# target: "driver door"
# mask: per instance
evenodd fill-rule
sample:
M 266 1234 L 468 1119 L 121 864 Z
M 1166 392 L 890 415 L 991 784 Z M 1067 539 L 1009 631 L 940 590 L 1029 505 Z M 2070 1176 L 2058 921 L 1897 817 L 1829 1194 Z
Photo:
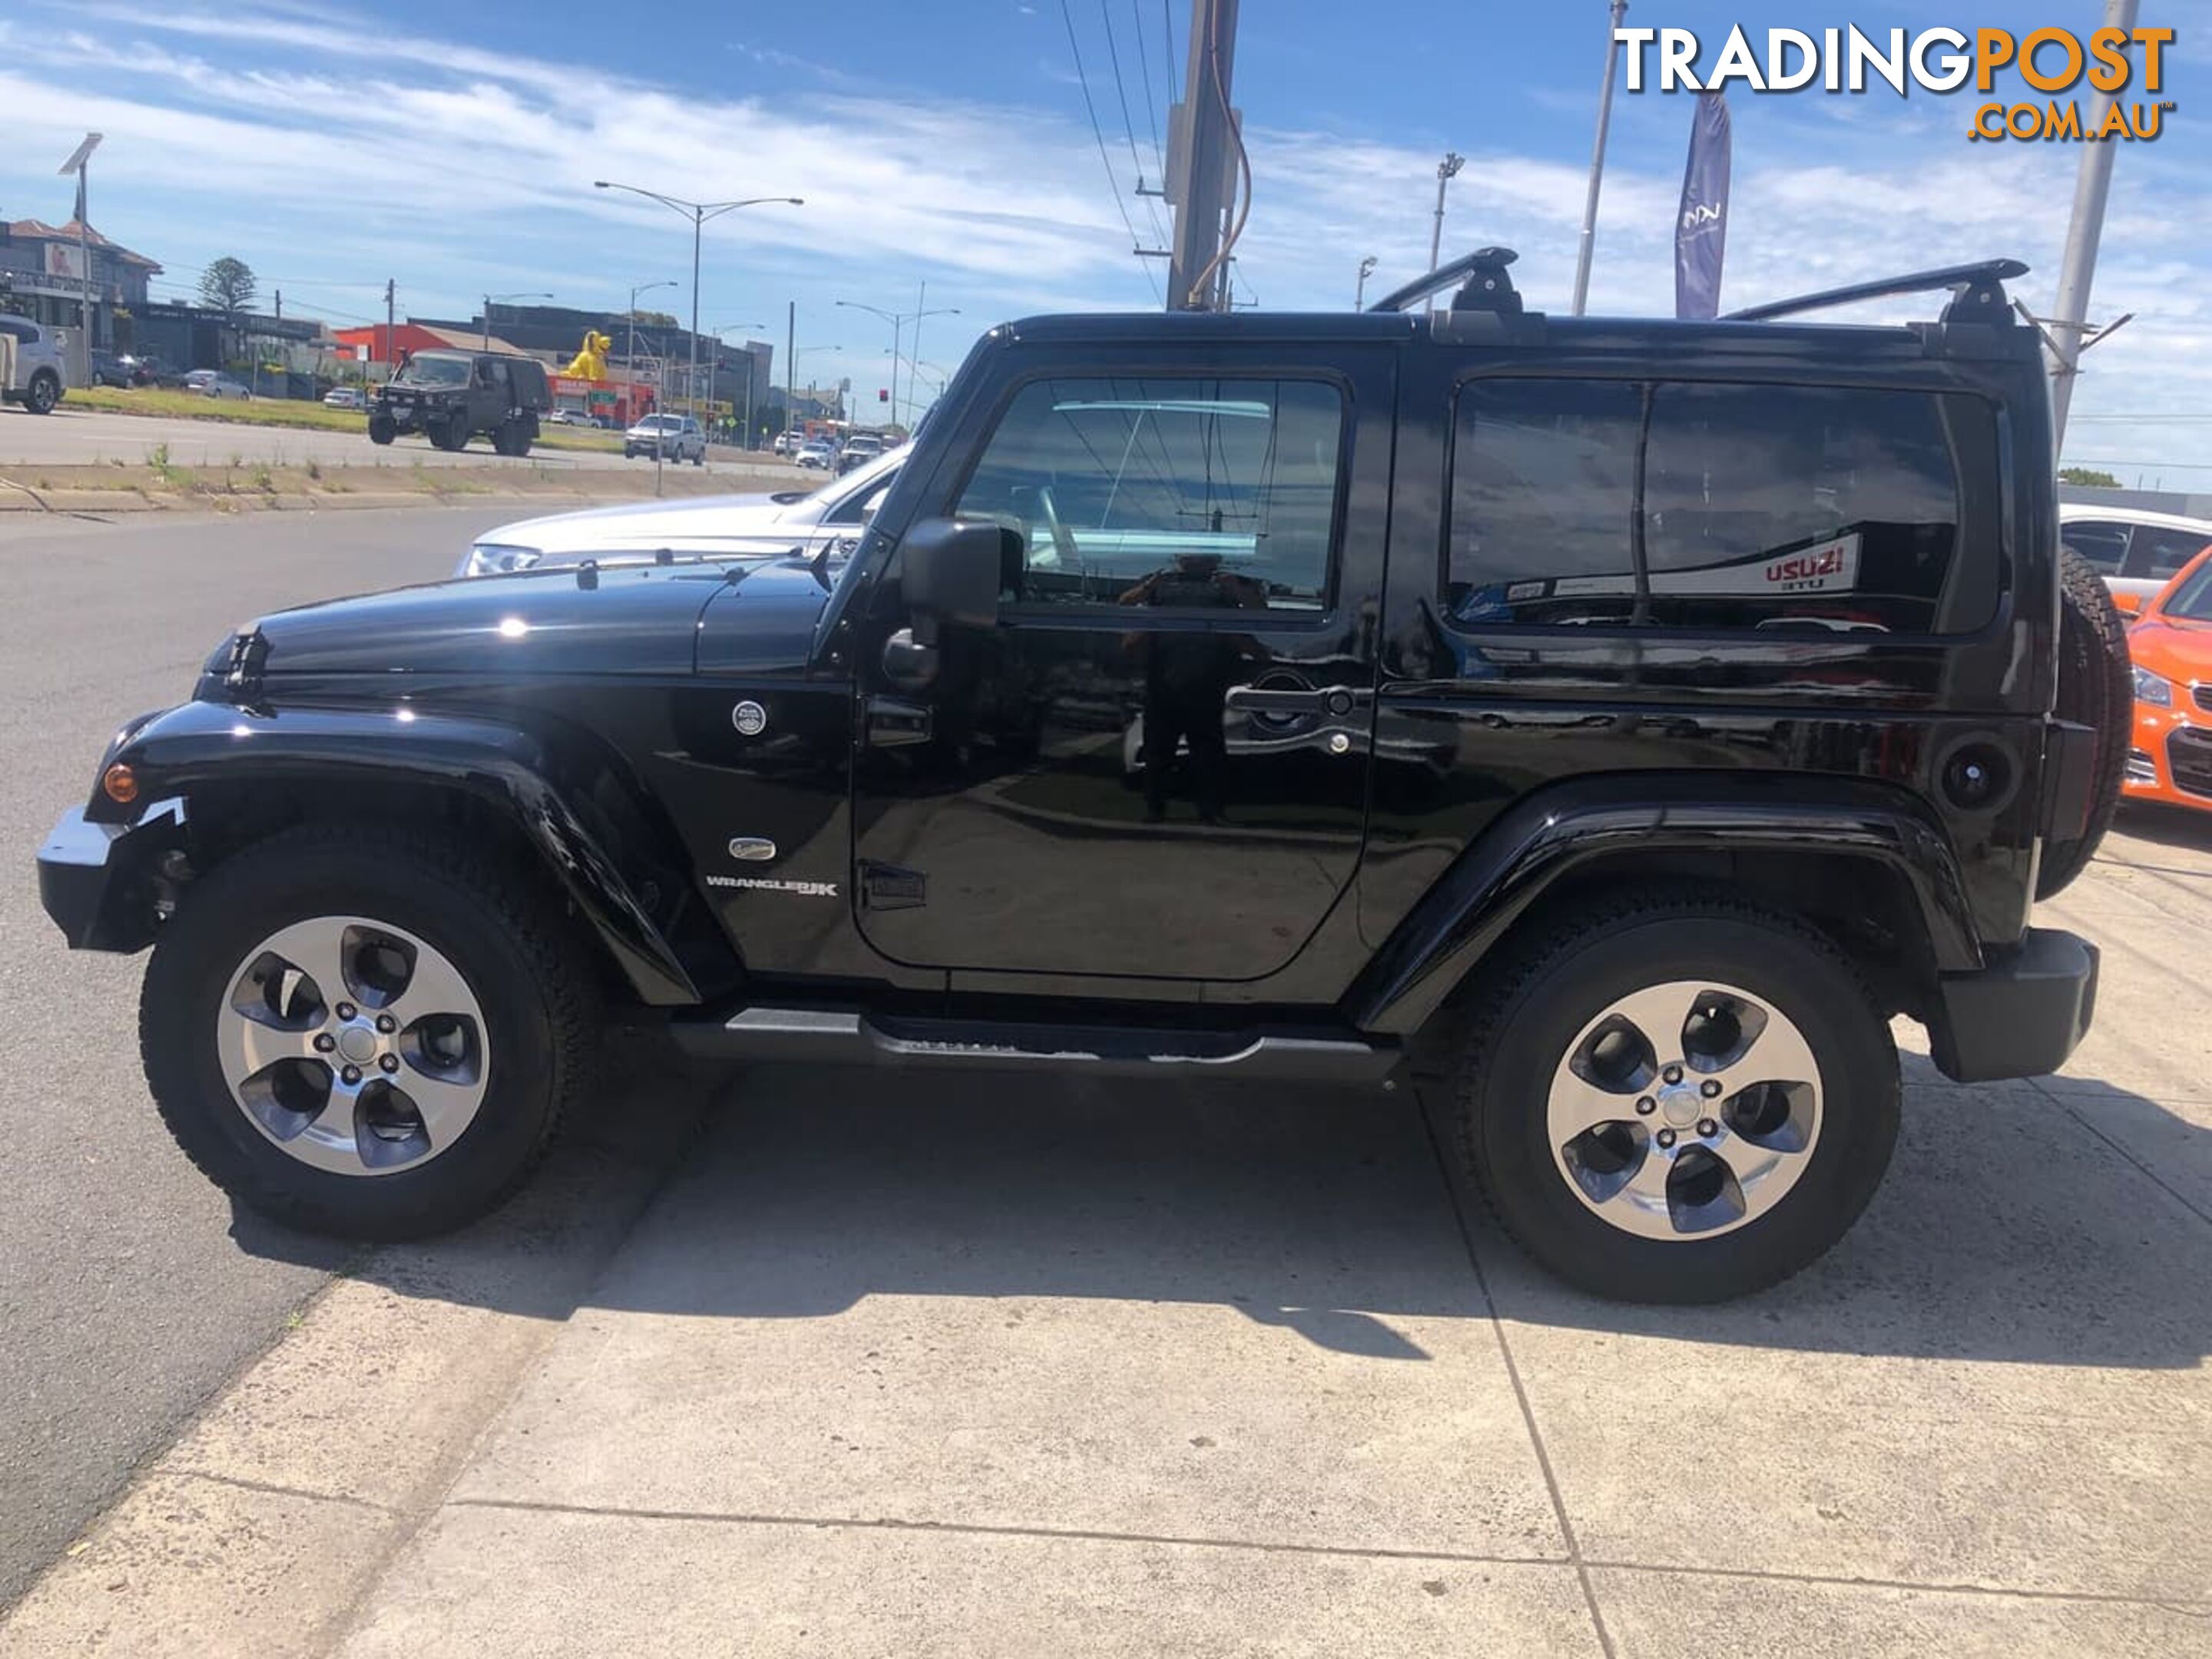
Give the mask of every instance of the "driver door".
M 873 652 L 861 653 L 854 892 L 861 931 L 876 951 L 902 963 L 998 973 L 1228 981 L 1263 979 L 1293 959 L 1352 881 L 1362 848 L 1375 672 L 1373 620 L 1385 535 L 1392 362 L 1389 349 L 1330 348 L 1200 372 L 1094 353 L 1022 383 L 956 444 L 919 510 L 1012 528 L 996 624 L 946 632 L 939 672 L 923 687 L 896 683 Z M 876 619 L 887 631 L 906 622 L 895 607 Z

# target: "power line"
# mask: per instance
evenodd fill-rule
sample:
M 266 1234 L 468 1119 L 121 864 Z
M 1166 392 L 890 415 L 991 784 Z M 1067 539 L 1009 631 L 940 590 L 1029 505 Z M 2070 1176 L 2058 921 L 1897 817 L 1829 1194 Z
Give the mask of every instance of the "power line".
M 1158 107 L 1150 76 L 1140 0 L 1131 0 L 1131 10 L 1137 37 L 1137 59 L 1139 64 L 1158 177 L 1164 182 L 1166 170 L 1158 119 Z
M 1105 35 L 1137 191 L 1142 200 L 1155 245 L 1164 240 L 1157 213 L 1150 198 L 1142 197 L 1144 173 L 1133 131 L 1108 0 L 1099 0 L 1102 24 Z
M 1060 0 L 1060 7 L 1082 93 L 1099 153 L 1109 179 L 1109 192 L 1130 239 L 1133 255 L 1141 245 L 1122 199 L 1091 93 L 1067 0 Z M 1144 271 L 1157 299 L 1160 297 L 1159 287 L 1148 265 Z

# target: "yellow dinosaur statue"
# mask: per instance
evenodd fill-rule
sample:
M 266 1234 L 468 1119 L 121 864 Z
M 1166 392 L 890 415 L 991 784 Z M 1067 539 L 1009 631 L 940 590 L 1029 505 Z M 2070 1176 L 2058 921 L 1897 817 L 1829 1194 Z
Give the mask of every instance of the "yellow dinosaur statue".
M 587 331 L 580 350 L 562 372 L 567 376 L 600 381 L 605 378 L 605 355 L 611 348 L 611 337 L 595 331 Z

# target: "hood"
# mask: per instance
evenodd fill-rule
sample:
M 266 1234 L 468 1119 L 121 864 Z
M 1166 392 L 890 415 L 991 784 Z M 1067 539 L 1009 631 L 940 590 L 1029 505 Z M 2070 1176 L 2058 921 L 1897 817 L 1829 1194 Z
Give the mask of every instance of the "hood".
M 2212 623 L 2160 617 L 2136 624 L 2128 631 L 2130 654 L 2136 665 L 2164 678 L 2184 684 L 2212 681 Z
M 472 676 L 611 674 L 687 675 L 694 671 L 697 621 L 709 603 L 750 566 L 629 567 L 598 573 L 596 586 L 582 586 L 575 568 L 444 582 L 319 604 L 265 616 L 255 625 L 264 643 L 258 653 L 261 677 L 272 684 L 295 677 L 343 674 Z M 232 647 L 228 641 L 209 662 L 210 673 L 227 666 Z

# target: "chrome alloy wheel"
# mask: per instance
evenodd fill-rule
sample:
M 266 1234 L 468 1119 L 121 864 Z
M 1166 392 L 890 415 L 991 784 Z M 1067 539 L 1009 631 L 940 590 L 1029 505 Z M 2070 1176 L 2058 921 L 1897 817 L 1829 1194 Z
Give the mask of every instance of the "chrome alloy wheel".
M 1584 1205 L 1605 1221 L 1638 1237 L 1669 1241 L 1715 1236 L 1742 1225 L 1772 1210 L 1802 1175 L 1819 1139 L 1824 1099 L 1819 1069 L 1805 1036 L 1772 1004 L 1739 988 L 1695 981 L 1653 985 L 1619 999 L 1583 1028 L 1554 1072 L 1547 1100 L 1547 1133 L 1556 1166 Z
M 282 928 L 246 954 L 216 1015 L 220 1066 L 234 1103 L 265 1136 L 292 1156 L 320 1170 L 347 1176 L 380 1176 L 416 1166 L 452 1146 L 474 1120 L 483 1102 L 489 1063 L 483 1010 L 459 969 L 438 950 L 401 927 L 358 916 L 323 916 Z

